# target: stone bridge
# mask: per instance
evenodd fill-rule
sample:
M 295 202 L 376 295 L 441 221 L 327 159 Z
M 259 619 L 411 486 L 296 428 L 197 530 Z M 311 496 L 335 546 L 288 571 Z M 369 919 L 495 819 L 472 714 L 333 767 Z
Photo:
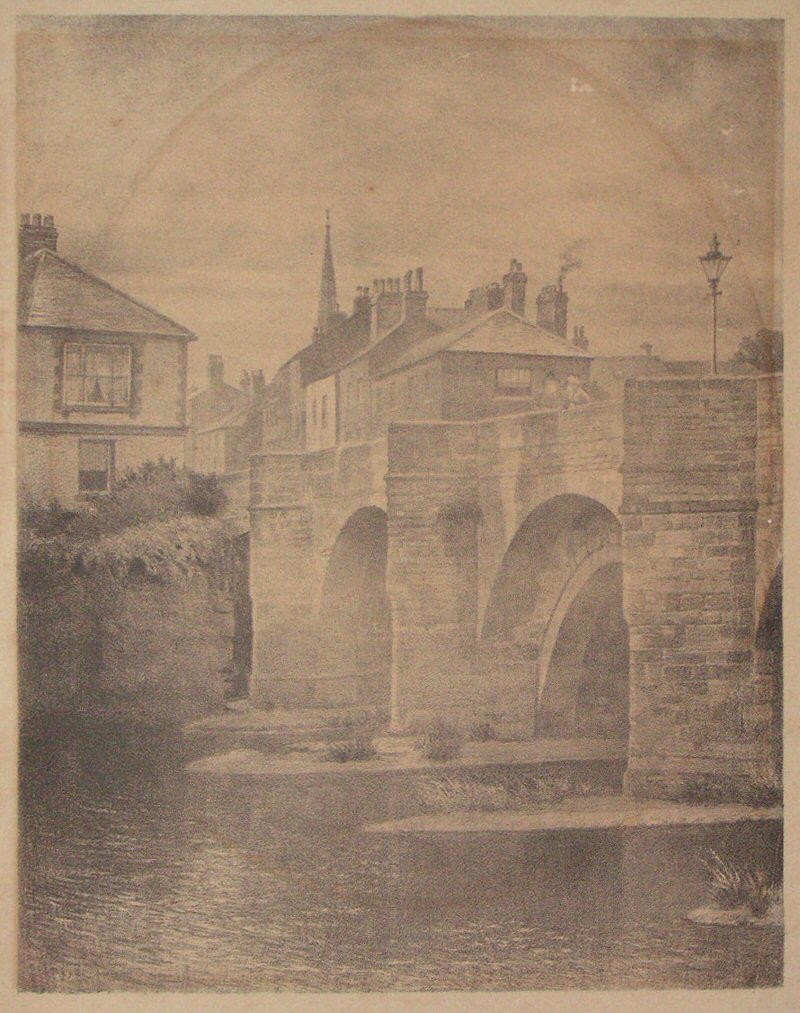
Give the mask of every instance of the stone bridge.
M 730 793 L 773 776 L 780 763 L 781 679 L 782 377 L 629 380 L 623 401 L 475 421 L 392 423 L 384 440 L 314 453 L 266 453 L 254 458 L 250 475 L 250 586 L 253 605 L 253 700 L 302 707 L 359 704 L 384 708 L 396 729 L 434 715 L 450 716 L 464 723 L 490 723 L 497 732 L 518 736 L 626 738 L 630 745 L 626 789 L 637 794 Z

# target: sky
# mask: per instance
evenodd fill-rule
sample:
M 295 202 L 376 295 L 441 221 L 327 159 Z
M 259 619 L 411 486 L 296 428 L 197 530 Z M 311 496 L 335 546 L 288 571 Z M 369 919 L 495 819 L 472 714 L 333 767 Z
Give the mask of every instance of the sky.
M 666 359 L 710 356 L 712 306 L 698 259 L 715 231 L 732 257 L 720 300 L 720 356 L 731 355 L 743 335 L 781 324 L 781 41 L 778 23 L 554 18 L 459 19 L 182 17 L 33 18 L 19 20 L 17 87 L 17 210 L 55 215 L 61 254 L 192 329 L 199 337 L 190 354 L 190 383 L 203 386 L 208 353 L 224 354 L 227 380 L 236 383 L 243 368 L 262 368 L 267 378 L 311 337 L 317 306 L 326 208 L 330 208 L 339 303 L 348 312 L 357 286 L 422 265 L 432 306 L 462 306 L 470 287 L 500 279 L 512 257 L 521 260 L 527 273 L 529 316 L 540 288 L 555 281 L 564 260 L 581 262 L 566 278 L 570 327 L 583 324 L 594 354 L 635 354 L 645 341 Z

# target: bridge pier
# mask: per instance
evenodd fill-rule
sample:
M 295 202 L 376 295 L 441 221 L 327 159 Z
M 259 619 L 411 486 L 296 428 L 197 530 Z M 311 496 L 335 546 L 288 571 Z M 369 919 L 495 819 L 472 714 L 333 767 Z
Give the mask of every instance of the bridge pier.
M 624 606 L 630 632 L 630 741 L 625 790 L 632 795 L 666 797 L 741 797 L 742 791 L 756 791 L 775 777 L 772 744 L 773 688 L 754 666 L 756 564 L 755 529 L 758 505 L 755 472 L 757 437 L 756 380 L 739 378 L 712 378 L 690 381 L 628 381 L 625 403 L 623 526 Z
M 478 525 L 474 430 L 472 426 L 431 424 L 423 426 L 393 426 L 390 431 L 387 489 L 389 542 L 388 547 L 387 588 L 392 607 L 392 725 L 397 729 L 435 715 L 461 716 L 480 713 L 479 687 L 476 682 L 477 583 L 478 563 L 477 532 Z

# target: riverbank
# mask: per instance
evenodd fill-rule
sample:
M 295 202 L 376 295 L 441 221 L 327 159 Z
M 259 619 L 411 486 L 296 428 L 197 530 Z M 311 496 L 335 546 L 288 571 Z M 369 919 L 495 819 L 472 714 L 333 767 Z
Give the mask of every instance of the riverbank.
M 414 738 L 388 735 L 373 740 L 378 754 L 374 759 L 341 763 L 324 760 L 328 742 L 296 742 L 284 752 L 274 753 L 251 749 L 235 749 L 194 760 L 185 768 L 193 773 L 277 776 L 288 776 L 308 774 L 370 774 L 394 771 L 451 771 L 463 768 L 494 767 L 532 768 L 543 765 L 570 763 L 624 762 L 626 755 L 625 743 L 614 740 L 541 740 L 521 742 L 467 742 L 462 745 L 458 756 L 448 761 L 432 761 L 425 758 L 415 749 Z
M 619 795 L 572 797 L 534 811 L 455 812 L 428 814 L 370 824 L 364 828 L 366 833 L 387 834 L 519 832 L 683 826 L 777 820 L 783 819 L 781 806 L 755 807 L 738 804 L 702 804 L 634 799 Z

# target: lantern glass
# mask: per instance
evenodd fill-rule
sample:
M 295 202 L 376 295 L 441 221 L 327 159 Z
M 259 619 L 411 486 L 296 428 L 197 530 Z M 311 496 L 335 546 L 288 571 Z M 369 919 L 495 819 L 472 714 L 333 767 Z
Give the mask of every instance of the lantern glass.
M 709 283 L 717 283 L 721 278 L 727 266 L 732 258 L 723 254 L 720 248 L 720 244 L 717 235 L 714 234 L 709 250 L 706 254 L 698 258 L 700 262 Z

